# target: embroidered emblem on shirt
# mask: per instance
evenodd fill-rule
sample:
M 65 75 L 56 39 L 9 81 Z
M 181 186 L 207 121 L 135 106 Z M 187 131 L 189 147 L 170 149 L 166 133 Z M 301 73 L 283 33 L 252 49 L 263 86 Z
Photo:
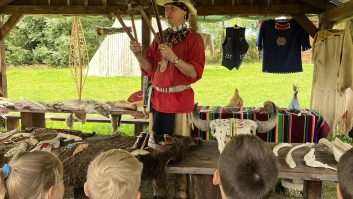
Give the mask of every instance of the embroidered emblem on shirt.
M 286 43 L 286 39 L 283 37 L 278 37 L 276 41 L 277 45 L 280 46 L 284 46 Z

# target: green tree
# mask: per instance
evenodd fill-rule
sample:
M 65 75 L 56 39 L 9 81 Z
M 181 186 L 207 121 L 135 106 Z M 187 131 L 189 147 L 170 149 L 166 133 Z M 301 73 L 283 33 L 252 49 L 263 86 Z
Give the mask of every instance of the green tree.
M 71 17 L 25 16 L 10 33 L 6 39 L 5 46 L 6 44 L 6 60 L 8 65 L 18 66 L 21 65 L 26 65 L 43 64 L 56 67 L 68 67 L 68 51 L 70 43 L 70 34 L 72 23 L 72 17 Z M 96 25 L 107 26 L 111 26 L 112 23 L 105 17 L 99 16 L 97 17 L 81 17 L 81 22 L 83 27 L 90 58 L 91 58 L 99 46 L 102 39 L 97 37 L 95 31 Z

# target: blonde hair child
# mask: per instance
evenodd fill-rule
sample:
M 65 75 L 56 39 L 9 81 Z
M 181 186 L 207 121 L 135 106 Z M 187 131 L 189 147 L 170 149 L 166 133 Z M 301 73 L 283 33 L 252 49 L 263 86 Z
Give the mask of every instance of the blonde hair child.
M 63 173 L 63 166 L 60 160 L 53 153 L 42 151 L 36 151 L 32 152 L 23 152 L 19 153 L 7 164 L 3 165 L 0 172 L 0 199 L 62 199 L 64 194 Z
M 97 156 L 90 164 L 88 168 L 87 175 L 87 181 L 85 182 L 84 189 L 86 195 L 91 199 L 110 199 L 114 198 L 121 199 L 136 199 L 140 198 L 139 186 L 141 181 L 142 165 L 133 155 L 124 150 L 116 149 L 112 149 Z

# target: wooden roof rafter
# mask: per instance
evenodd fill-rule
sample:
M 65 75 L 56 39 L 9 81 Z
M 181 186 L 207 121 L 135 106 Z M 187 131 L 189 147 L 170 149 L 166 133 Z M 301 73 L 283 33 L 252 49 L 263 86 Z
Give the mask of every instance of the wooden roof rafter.
M 4 0 L 0 2 L 0 8 L 1 8 L 9 4 L 15 0 Z
M 326 0 L 300 0 L 303 2 L 314 6 L 320 9 L 325 10 L 325 11 L 335 7 L 336 6 L 329 1 L 328 0 L 324 1 Z
M 344 19 L 353 17 L 353 0 L 350 0 L 350 1 L 335 7 L 321 14 L 322 19 L 326 20 L 327 21 L 336 22 Z
M 16 14 L 15 15 L 11 15 L 1 28 L 0 31 L 0 41 L 3 40 L 10 31 L 17 23 L 22 17 L 24 15 Z

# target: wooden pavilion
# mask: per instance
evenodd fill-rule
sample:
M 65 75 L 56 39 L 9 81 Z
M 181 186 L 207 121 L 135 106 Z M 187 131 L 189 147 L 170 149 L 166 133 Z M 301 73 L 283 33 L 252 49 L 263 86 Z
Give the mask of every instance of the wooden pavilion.
M 214 15 L 252 17 L 254 16 L 267 17 L 271 17 L 287 15 L 292 17 L 313 37 L 321 29 L 331 29 L 333 25 L 339 21 L 353 17 L 353 0 L 193 0 L 195 1 L 199 16 L 209 16 Z M 22 17 L 24 15 L 110 15 L 119 10 L 120 13 L 126 14 L 130 0 L 0 0 L 0 14 L 9 16 L 6 21 L 0 21 L 0 97 L 7 97 L 7 89 L 4 39 L 11 30 Z M 142 22 L 142 45 L 144 50 L 148 48 L 151 40 L 148 25 Z M 312 190 L 317 189 L 320 194 L 321 188 L 321 182 L 313 182 L 315 184 L 307 184 Z M 308 18 L 310 16 L 318 16 L 319 22 L 318 27 L 311 22 Z M 151 0 L 136 0 L 141 5 L 150 6 Z M 309 195 L 304 198 L 318 198 L 319 194 Z M 146 10 L 149 18 L 151 18 L 152 10 Z
M 335 23 L 353 16 L 353 0 L 194 0 L 199 16 L 221 15 L 230 16 L 241 16 L 245 17 L 258 16 L 280 16 L 287 15 L 292 17 L 313 37 L 318 30 L 332 28 Z M 4 52 L 5 50 L 4 39 L 11 30 L 22 17 L 24 15 L 108 15 L 119 10 L 123 15 L 128 8 L 127 3 L 133 3 L 133 1 L 119 0 L 26 0 L 0 0 L 0 14 L 9 16 L 6 21 L 0 21 L 0 79 L 0 97 L 7 97 L 7 91 L 6 70 Z M 151 42 L 150 34 L 144 34 L 150 31 L 144 22 L 142 28 L 143 35 L 142 40 L 143 49 L 147 48 Z M 316 14 L 319 18 L 319 27 L 315 26 L 307 17 Z M 147 6 L 151 5 L 151 1 L 145 0 L 138 0 L 138 3 Z M 147 15 L 151 16 L 152 11 L 147 11 Z

